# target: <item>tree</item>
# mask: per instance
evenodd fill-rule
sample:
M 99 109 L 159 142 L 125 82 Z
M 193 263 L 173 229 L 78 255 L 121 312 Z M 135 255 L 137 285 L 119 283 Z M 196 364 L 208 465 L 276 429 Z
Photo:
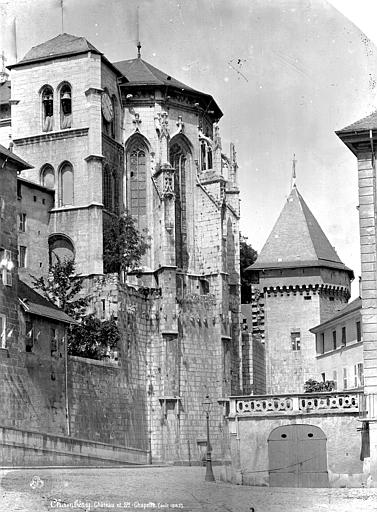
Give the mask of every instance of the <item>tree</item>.
M 73 259 L 64 259 L 63 261 L 59 260 L 49 268 L 49 277 L 46 279 L 42 277 L 38 278 L 33 277 L 33 284 L 50 302 L 59 307 L 70 316 L 79 322 L 69 327 L 68 334 L 67 348 L 69 354 L 95 359 L 101 359 L 111 350 L 117 347 L 120 337 L 119 331 L 114 317 L 109 320 L 101 321 L 92 314 L 85 315 L 89 299 L 85 297 L 77 297 L 83 286 L 83 278 L 75 273 L 75 264 Z
M 253 264 L 257 258 L 257 251 L 254 250 L 251 245 L 247 242 L 248 238 L 244 236 L 240 232 L 240 266 L 241 288 L 241 303 L 251 303 L 251 279 L 249 273 L 245 271 L 249 266 Z
M 75 263 L 73 259 L 69 259 L 59 260 L 58 258 L 57 262 L 49 267 L 49 275 L 46 280 L 44 277 L 36 278 L 32 276 L 34 288 L 39 289 L 47 299 L 73 318 L 78 319 L 84 315 L 88 302 L 86 298 L 82 297 L 78 297 L 83 285 L 83 278 L 75 273 Z
M 327 380 L 325 381 L 319 382 L 313 379 L 310 379 L 306 381 L 304 385 L 305 393 L 311 393 L 320 392 L 333 391 L 335 388 L 335 383 L 336 382 Z
M 149 247 L 149 238 L 146 231 L 140 232 L 136 227 L 134 218 L 126 211 L 120 214 L 111 216 L 109 223 L 104 230 L 104 267 L 105 273 L 120 272 L 127 272 L 138 268 L 142 258 Z

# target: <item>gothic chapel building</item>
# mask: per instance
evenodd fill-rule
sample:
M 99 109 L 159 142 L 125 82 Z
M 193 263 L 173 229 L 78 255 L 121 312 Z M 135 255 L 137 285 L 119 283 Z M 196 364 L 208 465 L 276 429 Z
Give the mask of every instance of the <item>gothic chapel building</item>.
M 91 301 L 91 310 L 102 318 L 115 317 L 122 332 L 119 354 L 119 378 L 126 388 L 127 406 L 92 401 L 100 416 L 105 406 L 107 419 L 120 416 L 120 425 L 108 430 L 100 428 L 95 435 L 80 417 L 80 406 L 72 412 L 71 427 L 73 436 L 97 436 L 96 440 L 151 450 L 154 460 L 188 460 L 200 458 L 205 428 L 202 403 L 207 393 L 214 403 L 210 427 L 215 458 L 223 455 L 223 411 L 217 400 L 240 391 L 239 322 L 239 196 L 236 159 L 233 144 L 228 157 L 223 154 L 218 126 L 222 113 L 212 96 L 192 89 L 143 60 L 139 53 L 137 58 L 113 63 L 84 38 L 62 34 L 33 48 L 11 68 L 11 118 L 14 152 L 33 167 L 22 172 L 22 179 L 54 193 L 54 201 L 48 217 L 47 236 L 28 244 L 25 274 L 46 275 L 49 263 L 57 256 L 74 256 L 77 271 L 86 277 L 86 291 Z M 147 227 L 151 245 L 143 261 L 142 271 L 125 285 L 119 283 L 116 275 L 107 273 L 103 257 L 103 233 L 111 216 L 127 208 L 141 230 Z

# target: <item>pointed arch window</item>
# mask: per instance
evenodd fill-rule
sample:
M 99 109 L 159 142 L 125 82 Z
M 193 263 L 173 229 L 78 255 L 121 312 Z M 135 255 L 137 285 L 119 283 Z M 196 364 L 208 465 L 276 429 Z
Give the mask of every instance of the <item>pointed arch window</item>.
M 60 129 L 66 129 L 71 128 L 72 124 L 72 95 L 71 86 L 68 84 L 63 84 L 60 90 Z
M 116 170 L 111 170 L 109 166 L 105 164 L 103 171 L 103 200 L 104 208 L 109 211 L 114 212 L 118 211 L 119 205 L 119 191 L 117 175 Z
M 129 181 L 129 209 L 132 216 L 140 221 L 140 217 L 145 216 L 146 212 L 146 201 L 147 197 L 146 178 L 147 149 L 141 141 L 135 141 L 127 152 L 127 162 Z
M 201 139 L 200 145 L 201 151 L 201 169 L 202 171 L 211 170 L 213 167 L 213 162 L 212 147 L 208 139 Z
M 54 189 L 55 187 L 55 174 L 54 169 L 51 165 L 47 164 L 41 168 L 41 182 L 42 186 L 43 186 L 50 189 Z
M 64 206 L 73 205 L 74 193 L 74 184 L 73 180 L 74 176 L 73 169 L 72 165 L 68 162 L 66 162 L 61 166 L 60 175 L 60 206 Z
M 116 138 L 117 134 L 117 120 L 118 122 L 117 115 L 117 101 L 115 95 L 113 95 L 111 99 L 112 103 L 113 113 L 113 115 L 110 126 L 110 134 L 112 138 Z
M 175 143 L 170 147 L 170 162 L 175 171 L 174 176 L 175 204 L 175 224 L 176 258 L 176 264 L 178 268 L 186 269 L 188 265 L 187 240 L 187 226 L 186 213 L 187 209 L 186 204 L 186 175 L 188 163 L 188 151 L 183 144 Z
M 41 94 L 42 106 L 42 130 L 45 132 L 52 131 L 54 126 L 53 111 L 53 90 L 51 86 L 46 85 L 42 90 Z

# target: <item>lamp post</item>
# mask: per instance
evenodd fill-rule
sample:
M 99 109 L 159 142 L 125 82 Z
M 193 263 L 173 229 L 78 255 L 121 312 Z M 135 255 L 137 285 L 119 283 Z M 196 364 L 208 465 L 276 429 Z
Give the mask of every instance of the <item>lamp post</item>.
M 211 447 L 209 433 L 209 419 L 212 403 L 208 395 L 207 395 L 204 402 L 202 404 L 204 410 L 206 414 L 207 439 L 207 443 L 206 464 L 206 470 L 205 481 L 209 481 L 214 482 L 215 480 L 212 467 L 211 451 Z

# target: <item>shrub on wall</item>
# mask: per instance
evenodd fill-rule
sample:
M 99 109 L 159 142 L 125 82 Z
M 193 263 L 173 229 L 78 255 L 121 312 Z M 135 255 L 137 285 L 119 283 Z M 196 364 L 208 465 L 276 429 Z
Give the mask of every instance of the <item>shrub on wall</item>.
M 82 318 L 81 322 L 77 325 L 72 326 L 68 338 L 68 354 L 95 359 L 102 359 L 108 355 L 112 351 L 117 348 L 120 337 L 118 328 L 116 322 L 113 317 L 109 320 L 101 321 L 93 315 L 88 315 Z
M 319 382 L 313 379 L 310 379 L 306 381 L 304 385 L 305 393 L 324 392 L 329 391 L 333 391 L 335 388 L 335 383 L 336 382 L 327 380 L 325 381 Z
M 135 220 L 126 210 L 118 215 L 111 215 L 103 235 L 103 251 L 104 269 L 105 273 L 109 273 L 118 272 L 116 273 L 126 272 L 137 269 L 143 256 L 149 247 L 149 238 L 146 231 L 141 232 L 137 229 Z
M 68 354 L 95 359 L 102 359 L 117 348 L 120 337 L 118 327 L 114 317 L 109 320 L 101 321 L 93 315 L 85 315 L 89 299 L 79 296 L 82 289 L 84 278 L 76 274 L 74 259 L 64 259 L 63 261 L 59 260 L 50 266 L 48 279 L 43 277 L 37 278 L 33 277 L 33 284 L 36 289 L 41 291 L 45 298 L 58 307 L 78 322 L 78 323 L 69 327 L 67 347 Z
M 253 264 L 257 258 L 258 253 L 253 249 L 251 245 L 247 242 L 248 238 L 244 236 L 240 233 L 240 266 L 241 288 L 241 303 L 243 304 L 251 302 L 251 278 L 249 274 L 246 270 L 249 266 Z

